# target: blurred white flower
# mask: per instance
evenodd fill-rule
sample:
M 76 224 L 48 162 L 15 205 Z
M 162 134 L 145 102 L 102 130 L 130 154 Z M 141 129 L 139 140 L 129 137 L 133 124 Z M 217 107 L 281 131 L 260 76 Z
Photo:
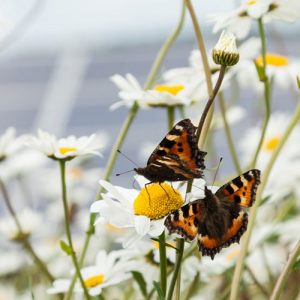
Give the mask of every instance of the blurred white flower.
M 111 79 L 115 85 L 119 88 L 119 96 L 122 100 L 111 105 L 110 109 L 113 110 L 125 105 L 125 106 L 130 107 L 137 101 L 142 107 L 142 101 L 144 97 L 145 92 L 137 80 L 133 75 L 128 73 L 123 78 L 121 75 L 117 74 L 111 77 Z
M 119 75 L 114 75 L 111 79 L 117 86 L 120 89 L 119 96 L 122 100 L 112 105 L 110 109 L 115 109 L 121 106 L 125 105 L 130 108 L 135 102 L 142 108 L 157 107 L 188 105 L 191 105 L 192 103 L 197 101 L 196 88 L 193 84 L 185 82 L 183 83 L 174 84 L 166 82 L 156 86 L 152 89 L 144 90 L 133 75 L 127 73 L 125 78 Z
M 153 107 L 177 106 L 188 106 L 193 103 L 198 101 L 197 96 L 197 87 L 191 83 L 187 83 L 182 84 L 178 83 L 179 84 L 172 84 L 168 83 L 157 85 L 152 89 L 146 91 L 143 102 L 148 106 Z
M 24 266 L 25 262 L 24 256 L 18 251 L 12 249 L 8 249 L 4 250 L 3 248 L 0 253 L 0 277 L 14 273 L 19 272 L 22 266 Z
M 22 230 L 25 235 L 30 235 L 33 231 L 37 229 L 42 222 L 42 215 L 36 211 L 34 211 L 28 208 L 24 208 L 21 212 L 17 214 L 18 219 L 22 227 Z M 18 237 L 19 231 L 14 221 L 11 216 L 7 216 L 9 217 L 3 218 L 1 219 L 0 224 L 0 231 L 9 239 L 14 239 Z
M 231 106 L 227 108 L 226 113 L 227 120 L 229 125 L 233 125 L 244 119 L 247 114 L 247 110 L 240 106 Z M 223 119 L 220 112 L 215 112 L 215 114 L 212 125 L 213 128 L 218 129 L 224 128 L 224 124 Z
M 265 196 L 272 196 L 269 201 L 278 199 L 279 200 L 299 186 L 300 174 L 300 159 L 299 155 L 300 151 L 300 146 L 299 142 L 300 138 L 300 126 L 298 125 L 293 131 L 276 161 L 273 168 L 264 193 Z M 263 171 L 267 164 L 271 156 L 279 143 L 290 120 L 291 116 L 288 114 L 276 112 L 272 114 L 270 119 L 257 163 L 257 167 Z M 247 164 L 253 156 L 257 146 L 261 133 L 261 126 L 257 126 L 247 130 L 240 141 L 242 161 Z M 289 177 L 285 175 L 289 173 Z
M 21 175 L 28 175 L 29 172 L 43 166 L 47 163 L 47 159 L 41 154 L 31 149 L 25 149 L 18 152 L 18 154 L 9 157 L 3 161 L 0 165 L 0 176 L 3 180 L 7 180 L 14 177 Z
M 268 77 L 274 84 L 274 86 L 284 89 L 292 88 L 294 90 L 298 90 L 296 79 L 297 73 L 300 67 L 300 60 L 296 58 L 289 58 L 285 56 L 277 54 L 271 53 L 267 53 L 266 55 L 267 73 Z M 253 90 L 259 93 L 263 93 L 263 83 L 259 81 L 257 71 L 252 58 L 243 62 L 243 65 L 238 68 L 239 74 L 237 77 L 238 81 L 242 87 L 249 87 Z M 256 63 L 260 66 L 262 66 L 262 56 L 258 56 L 256 59 Z
M 39 129 L 38 132 L 38 137 L 32 136 L 28 139 L 27 144 L 34 149 L 38 150 L 46 155 L 51 158 L 58 159 L 71 159 L 78 156 L 82 156 L 91 154 L 101 156 L 98 150 L 104 146 L 94 133 L 90 137 L 85 136 L 78 138 L 74 136 L 69 136 L 66 138 L 57 139 L 54 135 L 50 134 Z
M 215 23 L 213 30 L 214 33 L 222 29 L 226 29 L 234 34 L 241 39 L 247 36 L 250 30 L 252 21 L 262 17 L 264 22 L 269 22 L 272 20 L 279 20 L 288 22 L 292 22 L 300 18 L 300 2 L 297 0 L 252 0 L 248 1 L 244 1 L 238 8 L 231 12 L 225 13 L 219 13 L 214 15 L 210 17 L 210 20 Z
M 26 137 L 25 135 L 17 137 L 16 136 L 16 132 L 15 128 L 11 127 L 10 127 L 1 135 L 0 136 L 0 162 L 12 154 L 16 152 L 21 149 L 24 145 L 24 144 Z
M 132 254 L 128 251 L 124 250 L 112 251 L 108 253 L 104 250 L 100 250 L 96 257 L 96 261 L 95 265 L 83 268 L 81 272 L 85 285 L 88 289 L 88 291 L 91 296 L 95 296 L 101 294 L 102 289 L 119 283 L 127 280 L 132 277 L 130 271 L 134 269 L 135 263 L 132 259 Z M 70 279 L 58 279 L 53 282 L 53 286 L 47 290 L 47 293 L 54 294 L 64 292 L 68 290 L 70 283 Z M 82 288 L 78 282 L 75 289 L 75 292 L 82 292 Z

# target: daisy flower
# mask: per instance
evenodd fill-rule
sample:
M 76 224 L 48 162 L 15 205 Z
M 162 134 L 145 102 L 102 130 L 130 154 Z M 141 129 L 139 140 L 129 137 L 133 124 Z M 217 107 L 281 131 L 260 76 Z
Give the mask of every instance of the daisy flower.
M 120 89 L 119 94 L 118 94 L 121 99 L 121 101 L 114 103 L 109 109 L 114 110 L 124 105 L 128 107 L 131 107 L 136 101 L 139 102 L 143 99 L 145 91 L 137 80 L 133 75 L 128 73 L 123 78 L 121 75 L 117 74 L 111 77 L 111 81 Z M 140 105 L 143 103 L 139 103 Z
M 100 179 L 100 184 L 109 192 L 102 194 L 103 200 L 94 202 L 91 207 L 91 212 L 100 214 L 100 219 L 103 218 L 115 227 L 132 229 L 130 234 L 124 242 L 122 246 L 126 247 L 138 240 L 147 235 L 154 237 L 158 237 L 164 230 L 164 221 L 168 214 L 182 206 L 184 201 L 180 191 L 176 189 L 176 184 L 174 188 L 166 183 L 160 185 L 155 183 L 145 186 L 146 181 L 138 175 L 136 178 L 142 188 L 140 191 L 135 189 L 128 189 L 121 187 L 112 185 L 112 184 Z M 204 180 L 195 180 L 195 185 L 199 186 L 199 191 L 203 194 Z M 195 197 L 200 194 L 196 191 Z
M 0 136 L 0 162 L 4 160 L 7 157 L 21 149 L 24 145 L 24 141 L 26 137 L 25 135 L 21 136 L 17 138 L 16 136 L 16 132 L 15 128 L 11 127 L 10 127 L 1 135 Z
M 292 88 L 294 90 L 298 89 L 296 77 L 297 77 L 297 73 L 300 67 L 300 60 L 296 58 L 286 56 L 275 53 L 267 53 L 266 55 L 267 73 L 268 77 L 274 82 L 274 86 L 284 89 Z M 239 76 L 236 77 L 238 81 L 242 87 L 249 87 L 258 93 L 262 93 L 263 89 L 263 83 L 258 79 L 257 71 L 252 59 L 243 62 L 243 65 L 239 66 L 238 70 L 240 71 Z M 262 67 L 262 56 L 258 55 L 255 59 L 257 65 Z
M 81 269 L 81 272 L 85 285 L 88 289 L 89 294 L 92 296 L 101 295 L 102 289 L 119 283 L 127 280 L 132 277 L 130 271 L 134 269 L 135 263 L 132 259 L 132 255 L 128 251 L 124 250 L 113 251 L 108 254 L 104 249 L 98 252 L 96 257 L 96 261 L 95 265 L 87 267 Z M 55 294 L 65 292 L 68 290 L 70 283 L 70 279 L 58 279 L 53 282 L 53 286 L 47 290 L 47 294 Z M 75 292 L 82 292 L 80 285 L 76 285 Z
M 259 18 L 263 18 L 263 21 L 268 22 L 275 20 L 279 20 L 288 22 L 292 22 L 297 20 L 300 16 L 300 2 L 297 0 L 249 0 L 243 2 L 238 8 L 231 12 L 227 13 L 222 13 L 211 16 L 210 20 L 215 22 L 213 32 L 216 32 L 222 29 L 226 29 L 234 34 L 241 39 L 246 37 L 250 31 L 252 20 L 256 20 Z
M 28 208 L 27 208 L 23 210 L 17 215 L 17 216 L 20 223 L 22 227 L 22 231 L 24 235 L 29 235 L 40 225 L 42 221 L 42 217 L 39 213 Z M 20 233 L 14 221 L 11 217 L 6 217 L 8 218 L 2 218 L 0 222 L 0 230 L 7 238 L 12 240 L 17 239 L 18 239 Z
M 115 75 L 110 78 L 116 85 L 120 89 L 119 96 L 122 100 L 112 105 L 111 108 L 113 110 L 119 107 L 124 105 L 130 107 L 136 102 L 142 108 L 157 107 L 180 106 L 186 106 L 190 105 L 194 102 L 198 101 L 196 92 L 198 88 L 192 84 L 194 83 L 183 82 L 185 83 L 177 83 L 175 84 L 167 82 L 157 85 L 152 89 L 144 90 L 133 75 L 127 73 L 125 78 L 120 75 Z
M 300 126 L 298 125 L 291 134 L 281 154 L 277 159 L 269 178 L 265 192 L 265 196 L 271 195 L 273 200 L 278 199 L 278 200 L 283 199 L 283 196 L 288 194 L 295 189 L 296 189 L 299 184 L 300 172 L 300 161 L 299 156 L 300 150 L 300 146 L 299 142 L 300 138 Z M 279 143 L 290 120 L 290 114 L 275 112 L 271 116 L 266 133 L 257 162 L 257 167 L 262 170 L 265 168 L 271 156 Z M 241 156 L 244 163 L 248 163 L 253 156 L 257 146 L 261 133 L 261 128 L 257 126 L 247 130 L 244 135 L 240 143 L 241 152 Z M 289 177 L 285 175 L 289 173 Z
M 57 139 L 55 136 L 39 129 L 37 137 L 31 136 L 28 140 L 27 145 L 43 153 L 49 157 L 56 160 L 69 160 L 75 157 L 87 155 L 92 154 L 100 156 L 102 155 L 97 151 L 104 146 L 94 133 L 90 137 L 85 136 L 78 138 L 74 136 L 69 136 L 66 138 Z

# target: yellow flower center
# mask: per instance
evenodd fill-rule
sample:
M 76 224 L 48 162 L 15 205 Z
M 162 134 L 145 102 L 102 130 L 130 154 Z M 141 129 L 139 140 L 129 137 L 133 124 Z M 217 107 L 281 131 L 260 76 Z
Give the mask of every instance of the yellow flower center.
M 88 288 L 94 287 L 102 283 L 103 283 L 104 279 L 104 275 L 100 274 L 100 275 L 93 276 L 88 278 L 85 280 L 84 281 L 85 286 Z
M 73 147 L 60 147 L 59 150 L 59 152 L 63 155 L 69 152 L 72 152 L 77 150 L 77 148 Z
M 248 5 L 252 5 L 257 3 L 257 1 L 255 0 L 250 0 L 245 3 Z
M 266 56 L 266 64 L 269 65 L 277 67 L 287 66 L 289 63 L 288 58 L 284 56 L 270 53 L 267 53 Z M 262 56 L 260 56 L 256 59 L 256 63 L 261 66 L 263 66 L 263 61 Z
M 175 190 L 169 185 L 165 183 L 160 184 L 156 183 L 154 184 L 148 185 L 142 189 L 138 196 L 134 201 L 134 213 L 137 215 L 143 215 L 155 220 L 160 219 L 172 212 L 180 208 L 184 202 L 181 195 L 180 195 L 179 191 Z
M 155 90 L 159 92 L 166 92 L 171 94 L 175 96 L 176 95 L 182 90 L 184 89 L 184 85 L 158 85 L 154 87 L 154 91 Z
M 279 143 L 281 139 L 281 136 L 276 136 L 274 137 L 273 137 L 267 140 L 264 145 L 264 149 L 271 152 L 275 150 L 275 149 Z

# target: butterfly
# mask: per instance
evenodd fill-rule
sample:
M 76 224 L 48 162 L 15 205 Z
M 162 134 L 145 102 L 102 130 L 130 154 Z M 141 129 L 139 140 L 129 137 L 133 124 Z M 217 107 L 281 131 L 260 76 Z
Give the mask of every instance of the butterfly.
M 202 151 L 198 148 L 196 136 L 196 128 L 192 123 L 190 119 L 184 119 L 179 122 L 173 127 L 159 144 L 150 156 L 147 163 L 147 166 L 143 168 L 137 168 L 133 169 L 139 174 L 142 175 L 151 182 L 156 182 L 160 183 L 166 181 L 183 181 L 195 178 L 203 178 L 203 170 L 205 169 L 204 160 L 206 153 Z
M 216 254 L 220 252 L 223 247 L 229 247 L 233 242 L 238 242 L 247 228 L 248 220 L 248 214 L 242 208 L 251 207 L 255 200 L 257 187 L 260 183 L 260 171 L 256 169 L 252 169 L 237 177 L 219 188 L 215 194 L 210 189 L 205 186 L 205 198 L 196 200 L 184 206 L 180 209 L 170 214 L 165 221 L 165 225 L 168 229 L 170 233 L 176 233 L 189 241 L 196 239 L 199 251 L 205 256 L 210 256 L 212 260 Z

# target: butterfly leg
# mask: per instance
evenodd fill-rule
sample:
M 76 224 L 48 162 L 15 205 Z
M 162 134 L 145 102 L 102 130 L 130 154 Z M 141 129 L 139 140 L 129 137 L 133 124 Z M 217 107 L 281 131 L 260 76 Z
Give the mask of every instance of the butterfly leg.
M 179 193 L 174 189 L 172 182 L 170 183 L 174 193 L 177 194 Z
M 147 188 L 147 185 L 152 184 L 152 182 L 149 182 L 144 185 L 146 186 L 144 186 L 146 191 L 148 195 L 149 200 L 148 204 L 150 207 L 151 197 L 150 199 L 150 194 Z
M 170 198 L 170 197 L 166 190 L 164 188 L 161 184 L 161 182 L 159 182 L 160 187 L 163 189 L 166 194 L 168 198 L 169 200 Z

